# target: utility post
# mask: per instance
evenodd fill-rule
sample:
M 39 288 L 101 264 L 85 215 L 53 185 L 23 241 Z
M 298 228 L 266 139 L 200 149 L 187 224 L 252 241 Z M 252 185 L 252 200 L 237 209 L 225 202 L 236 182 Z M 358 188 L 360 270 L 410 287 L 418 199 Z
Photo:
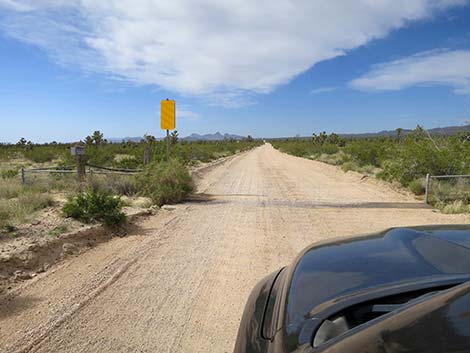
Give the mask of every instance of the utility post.
M 169 130 L 175 129 L 175 101 L 167 99 L 161 101 L 160 110 L 160 125 L 162 130 L 166 130 L 166 161 L 169 162 L 170 152 L 170 137 Z

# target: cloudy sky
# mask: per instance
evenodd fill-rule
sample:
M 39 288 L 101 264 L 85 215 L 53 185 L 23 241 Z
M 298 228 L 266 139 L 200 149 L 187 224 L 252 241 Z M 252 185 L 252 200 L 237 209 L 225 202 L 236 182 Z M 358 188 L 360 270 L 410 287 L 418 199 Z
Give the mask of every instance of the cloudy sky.
M 400 127 L 411 128 L 419 124 L 429 127 L 462 124 L 470 119 L 470 1 L 462 0 L 199 0 L 108 0 L 0 0 L 0 141 L 16 141 L 22 136 L 35 141 L 76 140 L 97 129 L 101 130 L 109 137 L 140 136 L 147 132 L 161 137 L 158 127 L 159 100 L 169 97 L 177 100 L 177 128 L 181 135 L 220 131 L 260 137 L 306 135 L 323 130 L 339 132 L 367 132 Z

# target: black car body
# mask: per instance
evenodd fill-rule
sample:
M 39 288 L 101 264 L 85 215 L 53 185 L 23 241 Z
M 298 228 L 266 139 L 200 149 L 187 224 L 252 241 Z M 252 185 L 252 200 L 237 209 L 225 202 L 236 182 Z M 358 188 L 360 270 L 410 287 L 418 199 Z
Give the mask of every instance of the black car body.
M 302 252 L 292 264 L 266 277 L 254 288 L 247 302 L 240 326 L 234 353 L 267 353 L 308 352 L 337 353 L 450 352 L 470 352 L 470 226 L 437 226 L 432 227 L 397 228 L 373 235 L 313 245 Z

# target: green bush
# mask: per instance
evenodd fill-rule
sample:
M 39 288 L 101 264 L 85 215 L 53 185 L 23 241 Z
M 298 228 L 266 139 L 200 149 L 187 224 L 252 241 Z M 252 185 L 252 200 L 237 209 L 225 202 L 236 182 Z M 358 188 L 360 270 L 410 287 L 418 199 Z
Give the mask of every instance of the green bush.
M 18 176 L 18 169 L 8 169 L 0 172 L 0 177 L 3 179 L 12 179 Z
M 36 163 L 42 163 L 49 162 L 58 157 L 54 150 L 49 148 L 33 147 L 32 149 L 24 151 L 24 155 L 27 159 L 31 160 Z
M 186 167 L 180 162 L 176 160 L 172 160 L 169 162 L 151 163 L 142 174 L 136 177 L 137 186 L 141 191 L 142 196 L 150 197 L 155 204 L 159 205 L 176 203 L 182 201 L 192 190 L 192 179 Z
M 356 140 L 350 142 L 346 144 L 344 150 L 359 166 L 370 165 L 378 167 L 383 159 L 388 145 L 385 140 L 370 141 L 372 140 Z
M 122 210 L 123 205 L 119 197 L 104 192 L 91 190 L 90 191 L 79 193 L 75 196 L 70 198 L 63 206 L 62 211 L 64 215 L 81 221 L 85 223 L 91 223 L 95 221 L 102 222 L 107 225 L 115 225 L 124 222 L 126 217 Z
M 359 166 L 358 170 L 360 173 L 367 174 L 374 174 L 376 167 L 372 165 L 364 165 L 360 167 Z
M 415 179 L 408 184 L 408 188 L 416 195 L 423 195 L 425 192 L 425 180 L 421 179 Z
M 358 169 L 358 167 L 356 163 L 352 161 L 346 161 L 348 162 L 344 162 L 341 166 L 341 169 L 345 172 L 350 171 L 354 171 Z
M 137 169 L 142 167 L 142 161 L 141 161 L 137 159 L 133 156 L 128 156 L 126 157 L 114 162 L 114 166 L 118 168 L 125 169 Z
M 48 234 L 51 236 L 58 236 L 66 232 L 67 232 L 67 226 L 63 225 L 59 225 L 61 226 L 58 226 L 49 231 Z

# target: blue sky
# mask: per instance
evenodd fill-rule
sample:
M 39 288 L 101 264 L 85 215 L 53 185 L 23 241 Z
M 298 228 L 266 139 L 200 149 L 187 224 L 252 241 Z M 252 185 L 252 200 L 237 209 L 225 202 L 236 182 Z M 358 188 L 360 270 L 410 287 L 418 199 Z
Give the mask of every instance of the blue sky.
M 110 1 L 106 7 L 90 0 L 77 1 L 45 0 L 28 1 L 0 0 L 0 142 L 14 142 L 23 137 L 37 142 L 80 140 L 95 130 L 102 130 L 107 137 L 143 136 L 144 132 L 163 137 L 159 127 L 159 100 L 169 97 L 177 101 L 177 129 L 179 134 L 225 132 L 262 137 L 305 135 L 321 131 L 345 133 L 378 131 L 383 129 L 412 128 L 419 124 L 428 128 L 463 124 L 470 121 L 470 5 L 468 1 L 452 0 L 407 0 L 348 1 L 312 1 L 246 2 L 246 9 L 240 10 L 240 1 L 225 1 L 223 8 L 212 1 L 200 1 L 196 9 L 189 0 L 175 0 L 163 5 L 161 1 L 145 0 Z

